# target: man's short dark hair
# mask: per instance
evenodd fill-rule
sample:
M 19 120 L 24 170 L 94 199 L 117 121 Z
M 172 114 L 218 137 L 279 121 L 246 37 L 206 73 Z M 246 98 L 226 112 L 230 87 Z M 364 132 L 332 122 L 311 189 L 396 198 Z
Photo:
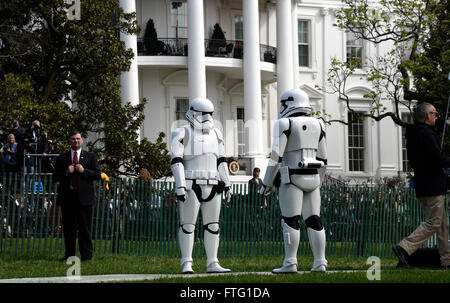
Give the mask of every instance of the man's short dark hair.
M 82 137 L 82 133 L 78 130 L 72 130 L 69 137 L 70 138 L 75 135 L 80 134 Z
M 426 115 L 429 111 L 429 109 L 432 104 L 425 102 L 420 102 L 422 103 L 418 103 L 415 110 L 415 120 L 419 122 L 424 122 L 426 117 Z

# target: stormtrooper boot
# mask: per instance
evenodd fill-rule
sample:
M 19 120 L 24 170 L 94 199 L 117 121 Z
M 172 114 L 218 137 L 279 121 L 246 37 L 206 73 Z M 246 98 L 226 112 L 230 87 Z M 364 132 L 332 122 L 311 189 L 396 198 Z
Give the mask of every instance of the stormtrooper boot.
M 195 226 L 190 227 L 185 225 L 184 227 L 188 228 L 193 230 L 187 230 L 182 227 L 179 228 L 178 236 L 181 253 L 181 259 L 180 263 L 182 267 L 182 274 L 193 274 L 194 272 L 192 268 L 193 261 L 192 257 L 192 253 L 194 241 L 194 236 L 193 229 Z
M 204 241 L 207 258 L 207 262 L 206 273 L 227 273 L 231 272 L 231 270 L 220 266 L 217 256 L 217 254 L 219 243 L 219 234 L 217 228 L 217 233 L 212 233 L 207 229 L 204 233 Z
M 315 230 L 311 228 L 307 228 L 310 244 L 313 254 L 314 258 L 314 262 L 311 271 L 324 272 L 326 271 L 327 263 L 325 256 L 325 246 L 326 244 L 325 231 L 323 228 L 319 231 Z
M 220 266 L 219 262 L 212 262 L 214 263 L 209 263 L 207 266 L 206 272 L 209 273 L 230 273 L 231 271 L 230 269 L 224 268 Z
M 299 243 L 300 235 L 300 231 L 293 228 L 289 226 L 282 220 L 283 233 L 284 239 L 285 257 L 282 268 L 273 269 L 271 273 L 280 274 L 293 273 L 297 273 L 297 252 Z
M 193 262 L 187 261 L 182 264 L 182 273 L 185 274 L 193 274 L 194 272 L 192 268 L 192 266 Z

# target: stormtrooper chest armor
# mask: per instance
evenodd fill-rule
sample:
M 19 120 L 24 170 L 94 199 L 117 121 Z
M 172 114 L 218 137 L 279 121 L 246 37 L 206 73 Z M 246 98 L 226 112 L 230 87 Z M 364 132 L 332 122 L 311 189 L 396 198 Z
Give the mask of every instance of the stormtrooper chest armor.
M 185 173 L 186 179 L 218 179 L 217 162 L 219 151 L 219 140 L 216 131 L 213 129 L 208 132 L 204 132 L 194 129 L 191 127 L 187 127 L 185 135 L 183 160 L 185 169 Z

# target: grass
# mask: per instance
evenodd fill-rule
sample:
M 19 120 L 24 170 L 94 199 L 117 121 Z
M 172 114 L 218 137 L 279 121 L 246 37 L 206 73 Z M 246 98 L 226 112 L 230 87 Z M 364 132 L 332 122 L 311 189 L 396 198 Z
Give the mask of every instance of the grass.
M 273 283 L 333 283 L 376 282 L 389 283 L 393 282 L 410 283 L 450 283 L 450 271 L 438 269 L 396 269 L 397 260 L 390 258 L 381 258 L 381 281 L 368 281 L 366 272 L 370 265 L 366 264 L 368 258 L 360 257 L 339 257 L 331 256 L 327 258 L 329 263 L 328 270 L 358 270 L 358 272 L 346 273 L 310 273 L 295 275 L 229 275 L 189 278 L 183 277 L 159 279 L 151 282 L 178 283 Z M 179 258 L 169 257 L 163 257 L 139 256 L 122 254 L 118 255 L 97 253 L 91 261 L 81 263 L 81 275 L 132 274 L 172 274 L 180 272 Z M 61 255 L 35 254 L 26 254 L 2 253 L 0 257 L 0 279 L 38 277 L 65 276 L 70 266 L 58 260 Z M 221 264 L 235 272 L 270 272 L 273 268 L 282 265 L 283 256 L 275 257 L 255 257 L 221 258 Z M 311 256 L 299 256 L 298 271 L 309 271 L 313 260 Z M 196 258 L 193 269 L 197 273 L 205 273 L 205 258 Z

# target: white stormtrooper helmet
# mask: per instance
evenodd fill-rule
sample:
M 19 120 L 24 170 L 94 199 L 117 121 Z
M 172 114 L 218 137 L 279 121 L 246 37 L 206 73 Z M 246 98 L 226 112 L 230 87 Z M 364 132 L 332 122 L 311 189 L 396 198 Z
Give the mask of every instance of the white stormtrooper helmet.
M 293 114 L 300 113 L 306 115 L 310 115 L 312 110 L 309 102 L 309 98 L 307 94 L 303 90 L 299 89 L 289 89 L 282 94 L 280 98 L 280 111 L 279 116 L 280 118 L 292 116 Z
M 208 131 L 213 128 L 214 124 L 212 116 L 214 111 L 214 107 L 213 103 L 209 100 L 205 98 L 195 98 L 191 101 L 189 109 L 186 114 L 187 119 L 194 128 L 203 130 Z

